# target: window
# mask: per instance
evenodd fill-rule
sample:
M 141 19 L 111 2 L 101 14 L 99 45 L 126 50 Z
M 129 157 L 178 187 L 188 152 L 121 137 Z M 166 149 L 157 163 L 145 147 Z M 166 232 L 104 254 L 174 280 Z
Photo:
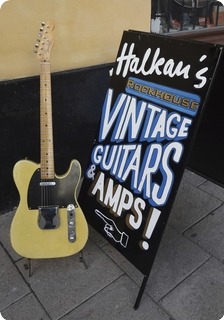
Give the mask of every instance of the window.
M 172 32 L 196 30 L 202 29 L 206 29 L 215 27 L 220 26 L 224 26 L 224 8 L 220 1 L 208 0 L 152 0 L 152 9 L 151 32 L 158 33 L 168 33 Z

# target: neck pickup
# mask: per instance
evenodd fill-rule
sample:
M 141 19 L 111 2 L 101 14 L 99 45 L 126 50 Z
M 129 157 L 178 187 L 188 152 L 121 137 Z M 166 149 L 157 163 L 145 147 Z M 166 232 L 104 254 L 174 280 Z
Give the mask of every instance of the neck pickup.
M 43 181 L 45 182 L 40 182 L 40 186 L 55 186 L 56 184 L 56 182 L 52 181 Z

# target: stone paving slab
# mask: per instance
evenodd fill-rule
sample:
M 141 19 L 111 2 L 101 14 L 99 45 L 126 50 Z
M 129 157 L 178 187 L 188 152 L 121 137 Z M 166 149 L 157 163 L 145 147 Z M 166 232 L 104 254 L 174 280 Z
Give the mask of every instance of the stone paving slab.
M 177 320 L 220 320 L 224 314 L 224 265 L 213 258 L 212 258 L 197 270 L 163 299 L 161 305 Z
M 183 236 L 175 231 L 171 227 L 167 226 L 149 278 L 145 291 L 152 297 L 154 301 L 158 301 L 180 283 L 195 270 L 209 259 L 210 255 L 205 252 Z M 143 278 L 142 274 L 134 269 L 127 260 L 114 249 L 109 244 L 102 248 L 124 271 L 131 278 L 139 285 L 141 284 Z
M 31 293 L 19 300 L 18 301 L 2 311 L 2 316 L 7 320 L 50 320 L 50 319 L 46 313 L 41 305 L 32 293 Z
M 20 269 L 31 288 L 35 293 L 38 299 L 52 319 L 58 319 L 98 292 L 121 276 L 123 273 L 121 269 L 107 256 L 91 241 L 88 241 L 84 251 L 84 256 L 89 268 L 87 270 L 83 263 L 79 261 L 79 254 L 70 257 L 57 259 L 36 260 L 32 260 L 32 274 L 30 278 L 28 276 L 28 272 L 24 268 L 24 259 L 17 262 L 18 269 Z
M 185 169 L 183 177 L 183 179 L 187 181 L 191 184 L 197 187 L 201 185 L 207 181 L 206 179 L 200 176 L 189 170 Z
M 29 293 L 30 291 L 29 287 L 27 286 L 19 272 L 4 250 L 0 244 L 0 311 L 18 300 Z
M 182 235 L 177 233 L 173 230 L 167 226 L 167 231 L 164 236 L 154 264 L 152 270 L 146 289 L 146 292 L 157 302 L 166 295 L 174 288 L 178 285 L 195 270 L 206 262 L 211 256 L 205 252 L 188 240 Z
M 23 266 L 28 261 L 15 253 L 11 246 L 9 236 L 10 226 L 14 211 L 0 216 L 0 311 L 7 320 L 68 320 L 73 319 L 112 320 L 129 320 L 134 319 L 143 320 L 220 320 L 224 313 L 224 236 L 224 189 L 186 170 L 159 250 L 147 285 L 138 310 L 133 309 L 143 275 L 100 235 L 90 226 L 90 237 L 84 251 L 84 256 L 89 267 L 86 271 L 84 264 L 80 262 L 78 254 L 67 258 L 58 259 L 32 260 L 32 277 L 28 278 L 28 272 Z
M 139 309 L 134 310 L 133 306 L 135 302 L 133 298 L 135 294 L 138 289 L 136 285 L 125 275 L 124 275 L 93 297 L 66 316 L 61 319 L 64 320 L 129 320 L 133 319 L 144 320 L 150 319 L 155 320 L 172 320 L 167 314 L 146 295 L 143 296 Z
M 186 236 L 202 248 L 221 261 L 224 261 L 224 205 L 223 205 L 210 214 L 201 221 L 187 231 L 184 236 Z
M 206 216 L 207 215 L 221 205 L 222 202 L 214 197 L 199 189 L 184 180 L 182 180 L 179 190 L 176 197 L 172 211 L 170 215 L 168 223 L 175 229 L 180 232 L 183 232 Z
M 221 199 L 219 200 L 224 201 L 224 188 L 216 184 L 211 182 L 212 181 L 207 181 L 201 185 L 200 188 L 202 190 L 206 192 L 211 195 L 212 195 L 216 198 Z
M 16 253 L 13 249 L 11 245 L 10 238 L 10 228 L 12 220 L 14 215 L 14 211 L 12 211 L 8 213 L 1 216 L 0 215 L 1 220 L 0 227 L 0 241 L 3 245 L 6 251 L 10 254 L 11 258 L 15 261 L 17 261 L 22 258 L 21 257 L 21 256 Z

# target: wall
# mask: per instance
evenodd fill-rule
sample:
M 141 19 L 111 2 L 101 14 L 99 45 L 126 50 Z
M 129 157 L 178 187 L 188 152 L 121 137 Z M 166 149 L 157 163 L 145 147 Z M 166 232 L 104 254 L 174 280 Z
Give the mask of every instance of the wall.
M 117 50 L 123 30 L 133 29 L 144 31 L 149 31 L 151 0 L 114 0 L 110 1 L 102 0 L 24 0 L 10 0 L 5 2 L 0 10 L 0 39 L 1 43 L 0 60 L 0 80 L 19 78 L 35 75 L 39 73 L 39 68 L 32 53 L 35 45 L 41 22 L 46 21 L 53 20 L 56 26 L 54 33 L 55 42 L 51 57 L 52 65 L 52 71 L 59 71 L 72 69 L 111 62 L 115 60 Z
M 53 20 L 55 24 L 54 37 L 55 43 L 51 53 L 52 79 L 52 88 L 55 158 L 55 170 L 57 174 L 63 174 L 67 171 L 71 160 L 76 159 L 80 161 L 83 171 L 88 160 L 97 128 L 102 106 L 109 80 L 109 69 L 116 56 L 123 30 L 133 29 L 144 31 L 149 31 L 150 11 L 150 0 L 110 0 L 10 0 L 4 4 L 0 10 L 0 130 L 0 214 L 8 211 L 18 204 L 19 197 L 12 174 L 15 163 L 21 159 L 27 158 L 39 163 L 40 159 L 39 152 L 39 64 L 33 52 L 40 26 L 42 21 Z

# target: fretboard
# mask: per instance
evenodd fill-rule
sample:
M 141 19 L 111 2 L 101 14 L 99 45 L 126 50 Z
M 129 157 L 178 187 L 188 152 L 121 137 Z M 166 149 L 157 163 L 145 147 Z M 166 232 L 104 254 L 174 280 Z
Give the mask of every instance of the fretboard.
M 40 134 L 41 170 L 41 179 L 45 180 L 53 179 L 55 175 L 54 170 L 54 158 L 53 135 L 52 112 L 51 84 L 51 77 L 50 62 L 41 62 L 40 65 Z

